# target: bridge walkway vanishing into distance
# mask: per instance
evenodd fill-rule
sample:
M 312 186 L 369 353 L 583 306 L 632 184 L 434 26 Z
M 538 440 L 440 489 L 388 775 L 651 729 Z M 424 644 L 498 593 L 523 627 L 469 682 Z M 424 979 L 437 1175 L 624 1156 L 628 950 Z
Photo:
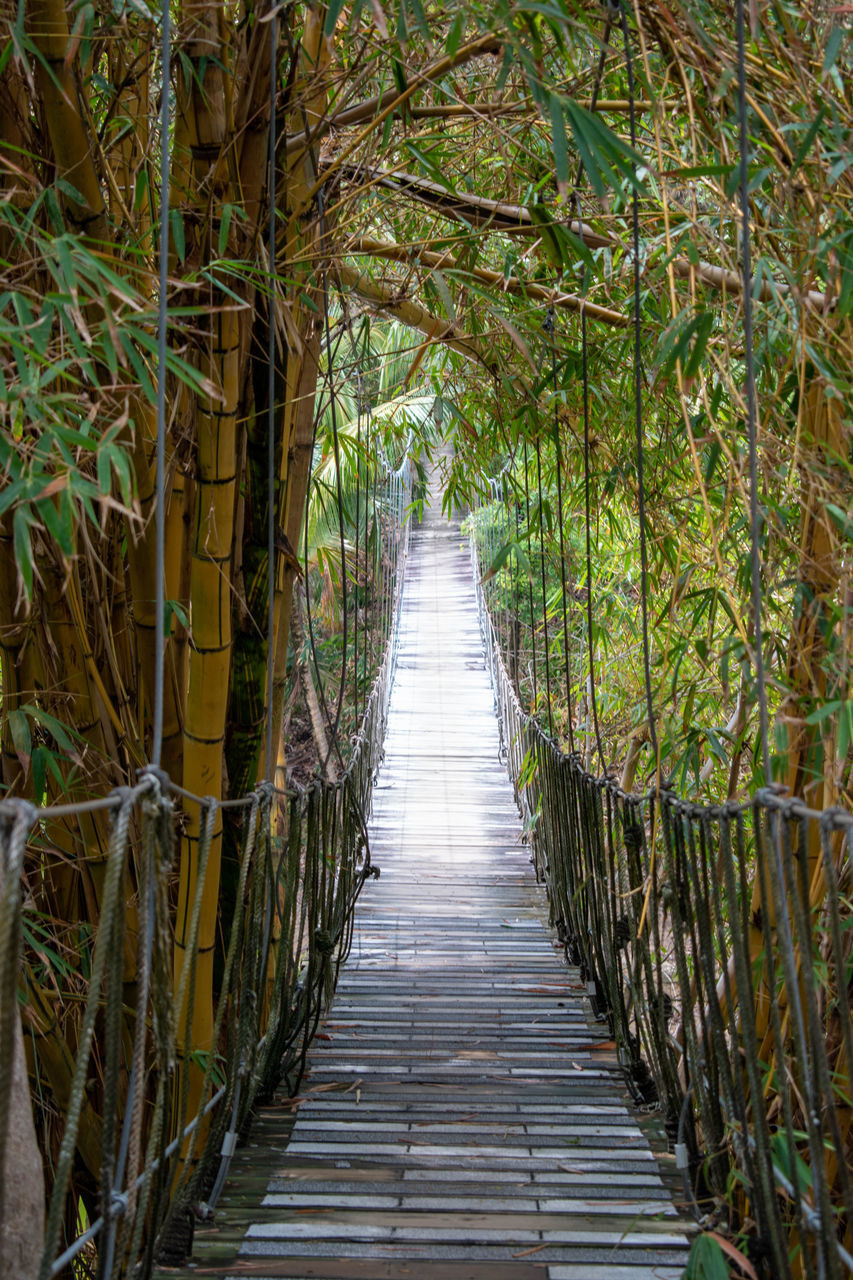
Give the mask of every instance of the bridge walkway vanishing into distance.
M 284 1095 L 259 1113 L 246 1146 L 239 1151 L 213 1223 L 198 1226 L 188 1275 L 370 1280 L 676 1280 L 686 1264 L 689 1229 L 672 1203 L 659 1153 L 666 1146 L 627 1098 L 606 1026 L 595 1021 L 577 970 L 567 967 L 549 929 L 544 888 L 537 886 L 509 782 L 499 758 L 498 728 L 479 630 L 469 556 L 456 523 L 446 523 L 435 490 L 423 523 L 413 534 L 404 592 L 396 680 L 370 830 L 372 855 L 382 874 L 358 902 L 354 943 L 327 1021 L 310 1050 L 309 1069 L 296 1104 Z

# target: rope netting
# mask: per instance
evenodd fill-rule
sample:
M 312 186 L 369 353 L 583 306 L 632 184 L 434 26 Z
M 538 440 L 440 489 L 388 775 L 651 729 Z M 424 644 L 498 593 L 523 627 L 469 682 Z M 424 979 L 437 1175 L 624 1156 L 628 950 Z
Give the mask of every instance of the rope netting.
M 79 1256 L 103 1278 L 117 1276 L 138 1262 L 137 1276 L 148 1276 L 155 1261 L 180 1262 L 191 1247 L 193 1222 L 211 1210 L 221 1191 L 232 1154 L 257 1104 L 282 1084 L 295 1094 L 304 1071 L 307 1051 L 351 945 L 354 906 L 367 879 L 380 873 L 371 863 L 366 828 L 383 742 L 396 654 L 396 625 L 408 545 L 412 468 L 408 455 L 395 470 L 379 448 L 366 472 L 374 491 L 373 529 L 377 649 L 382 654 L 345 770 L 335 782 L 322 778 L 281 791 L 265 780 L 246 797 L 221 801 L 188 794 L 154 764 L 142 770 L 137 784 L 73 808 L 75 814 L 108 811 L 111 831 L 98 924 L 81 948 L 80 967 L 88 978 L 59 1153 L 53 1173 L 40 1277 L 64 1275 Z M 68 816 L 70 806 L 37 807 L 23 800 L 0 801 L 0 865 L 4 882 L 0 910 L 0 1165 L 7 1138 L 14 1040 L 11 1019 L 16 1017 L 26 877 L 22 874 L 27 843 L 49 840 L 51 825 Z M 206 1050 L 191 1047 L 195 979 L 202 952 L 199 930 L 212 842 L 225 817 L 239 827 L 239 867 L 233 901 L 223 895 L 218 905 L 217 934 L 223 939 L 212 1036 Z M 103 1099 L 97 1184 L 101 1214 L 82 1224 L 72 1178 L 88 1094 L 94 1088 Z M 175 910 L 176 855 L 180 830 L 194 810 L 200 831 L 196 880 L 184 919 Z M 125 939 L 130 929 L 137 933 L 135 972 L 127 973 Z M 36 1026 L 45 1012 L 31 1009 Z
M 530 515 L 504 475 L 485 484 L 490 518 L 472 521 L 471 551 L 481 625 L 508 769 L 531 846 L 537 877 L 547 885 L 551 918 L 569 963 L 578 966 L 598 1016 L 609 1024 L 633 1095 L 640 1104 L 660 1106 L 688 1198 L 702 1224 L 746 1229 L 754 1255 L 774 1277 L 842 1277 L 853 1264 L 847 1236 L 853 1219 L 853 1185 L 849 1161 L 849 1063 L 853 1062 L 853 1032 L 847 1004 L 849 919 L 839 887 L 839 869 L 849 862 L 853 816 L 838 807 L 818 812 L 768 786 L 745 801 L 714 805 L 688 802 L 662 785 L 639 795 L 624 792 L 613 778 L 587 770 L 580 752 L 563 749 L 521 702 L 506 662 L 519 654 L 514 625 L 517 603 L 509 577 L 488 570 Z M 538 578 L 533 552 L 530 581 Z
M 853 815 L 838 806 L 817 811 L 772 781 L 762 588 L 762 551 L 752 295 L 747 65 L 744 2 L 736 0 L 736 73 L 739 131 L 739 239 L 744 320 L 747 555 L 752 607 L 750 656 L 759 714 L 757 784 L 750 797 L 716 804 L 685 800 L 663 773 L 651 669 L 644 405 L 647 392 L 641 328 L 641 262 L 637 187 L 632 187 L 633 276 L 632 393 L 628 405 L 635 429 L 635 454 L 629 465 L 636 483 L 644 721 L 654 771 L 645 794 L 633 794 L 607 774 L 599 722 L 591 502 L 590 388 L 586 318 L 581 312 L 585 534 L 585 683 L 577 720 L 572 702 L 568 613 L 577 616 L 574 586 L 567 590 L 561 445 L 553 318 L 542 325 L 551 344 L 555 420 L 552 442 L 541 433 L 524 443 L 497 478 L 485 479 L 481 509 L 471 522 L 471 547 L 481 624 L 505 752 L 538 878 L 547 886 L 551 917 L 569 962 L 578 966 L 598 1017 L 608 1023 L 635 1100 L 661 1109 L 687 1197 L 701 1225 L 741 1236 L 756 1272 L 778 1278 L 840 1277 L 853 1269 L 853 1176 L 851 1170 L 850 906 L 847 897 Z M 552 449 L 557 488 L 561 591 L 548 592 L 543 517 L 542 449 Z M 632 147 L 636 142 L 633 56 L 624 7 L 618 1 L 607 6 L 602 49 L 620 27 L 627 75 Z M 549 635 L 549 618 L 561 615 L 565 686 L 556 699 L 563 720 L 555 731 L 554 657 L 559 657 L 560 638 Z M 526 546 L 527 576 L 500 571 L 509 549 Z M 573 189 L 577 208 L 583 164 Z

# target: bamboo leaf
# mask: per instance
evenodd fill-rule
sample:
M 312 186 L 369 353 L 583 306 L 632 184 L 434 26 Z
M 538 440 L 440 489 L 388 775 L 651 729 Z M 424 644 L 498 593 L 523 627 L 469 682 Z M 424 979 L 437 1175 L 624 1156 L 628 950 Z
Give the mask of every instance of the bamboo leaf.
M 826 107 L 821 105 L 815 118 L 809 127 L 793 158 L 789 176 L 793 177 L 804 161 L 811 147 L 826 114 Z
M 336 28 L 337 22 L 343 8 L 344 0 L 330 0 L 327 10 L 326 20 L 324 26 L 324 35 L 328 38 L 332 36 Z
M 424 171 L 436 182 L 453 194 L 455 194 L 455 190 L 445 171 L 434 161 L 429 153 L 413 142 L 407 139 L 404 144 L 407 151 L 413 156 Z
M 551 96 L 549 104 L 552 128 L 552 147 L 555 165 L 558 189 L 563 199 L 567 196 L 570 178 L 565 116 L 559 96 L 555 94 Z
M 28 598 L 32 595 L 34 568 L 34 563 L 31 539 L 31 528 L 34 520 L 26 506 L 19 506 L 14 510 L 13 523 L 13 542 L 16 565 L 21 576 L 26 594 Z
M 218 239 L 218 253 L 220 258 L 224 257 L 228 242 L 233 210 L 233 206 L 229 203 L 225 203 L 222 208 L 222 213 L 220 221 Z
M 524 547 L 519 542 L 511 541 L 500 548 L 494 558 L 489 568 L 483 575 L 481 582 L 484 583 L 492 579 L 506 563 L 511 555 L 513 555 L 521 571 L 532 581 L 532 570 Z
M 186 252 L 183 218 L 180 209 L 172 208 L 169 212 L 169 219 L 175 251 L 180 262 L 184 263 Z
M 823 71 L 824 75 L 831 71 L 837 60 L 847 33 L 844 23 L 838 22 L 831 31 L 827 40 L 823 61 Z
M 26 715 L 22 709 L 13 709 L 7 713 L 7 722 L 12 740 L 16 753 L 23 763 L 29 762 L 32 744 L 29 722 Z
M 75 748 L 72 737 L 82 741 L 82 737 L 78 732 L 35 704 L 28 703 L 21 706 L 20 710 L 26 715 L 51 733 L 60 748 L 68 752 L 73 752 Z
M 701 1233 L 693 1242 L 684 1276 L 685 1280 L 729 1280 L 729 1269 L 718 1240 L 708 1233 Z
M 461 42 L 464 27 L 463 10 L 460 8 L 457 13 L 449 31 L 445 46 L 447 55 L 452 58 L 455 56 Z
M 574 143 L 588 180 L 596 195 L 602 197 L 605 193 L 606 185 L 603 179 L 598 150 L 596 146 L 593 133 L 589 127 L 589 113 L 584 111 L 573 102 L 567 101 L 566 109 Z

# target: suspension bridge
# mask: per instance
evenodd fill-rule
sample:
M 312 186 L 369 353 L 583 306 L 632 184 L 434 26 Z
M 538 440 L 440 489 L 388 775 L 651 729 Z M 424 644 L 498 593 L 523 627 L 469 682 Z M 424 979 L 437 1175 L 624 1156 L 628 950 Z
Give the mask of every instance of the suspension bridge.
M 731 1264 L 741 1280 L 839 1280 L 853 1272 L 849 866 L 853 816 L 833 801 L 809 808 L 807 734 L 787 790 L 774 782 L 762 609 L 762 534 L 753 304 L 795 289 L 752 277 L 745 6 L 737 0 L 740 272 L 670 257 L 673 271 L 736 294 L 743 304 L 743 404 L 744 572 L 751 582 L 751 634 L 740 636 L 759 719 L 755 756 L 764 785 L 717 805 L 682 797 L 661 772 L 652 671 L 647 533 L 639 173 L 621 148 L 631 229 L 632 317 L 535 285 L 526 300 L 545 301 L 551 377 L 518 384 L 530 406 L 553 396 L 554 429 L 518 427 L 502 475 L 471 478 L 485 500 L 470 522 L 470 558 L 458 523 L 442 521 L 435 476 L 425 519 L 410 540 L 411 458 L 394 468 L 368 435 L 363 447 L 359 374 L 356 481 L 354 561 L 348 574 L 330 321 L 325 177 L 315 172 L 299 207 L 319 206 L 310 269 L 321 277 L 343 594 L 355 584 L 354 708 L 364 710 L 347 760 L 337 740 L 347 669 L 346 637 L 336 715 L 324 708 L 341 768 L 323 766 L 309 784 L 282 786 L 272 722 L 280 725 L 289 595 L 315 456 L 319 329 L 306 328 L 304 368 L 283 378 L 300 407 L 277 436 L 277 9 L 270 16 L 268 231 L 269 312 L 249 341 L 232 307 L 211 307 L 206 357 L 216 376 L 197 385 L 197 528 L 191 556 L 196 590 L 183 726 L 167 678 L 189 640 L 166 624 L 167 403 L 170 92 L 162 92 L 156 459 L 148 458 L 151 566 L 140 563 L 136 642 L 151 670 L 128 787 L 39 807 L 10 793 L 0 806 L 0 1170 L 29 1103 L 17 1003 L 23 986 L 30 1078 L 51 1092 L 41 1131 L 49 1190 L 39 1280 L 194 1275 L 331 1280 L 624 1280 L 680 1277 L 693 1243 L 714 1242 L 705 1276 Z M 597 739 L 588 318 L 632 328 L 633 414 L 645 729 L 656 768 L 645 792 L 619 787 L 587 722 L 583 756 L 573 741 L 559 387 L 553 310 L 557 301 L 579 311 L 586 561 L 585 672 Z M 223 719 L 228 680 L 253 665 L 240 726 L 252 740 L 265 706 L 264 781 L 253 757 L 237 794 L 223 798 L 223 730 L 205 719 L 213 684 Z M 44 917 L 79 894 L 88 910 L 67 929 L 85 972 L 50 964 L 26 933 L 28 847 Z M 477 197 L 457 201 L 414 175 L 374 173 L 446 214 L 516 232 L 533 214 Z M 484 347 L 342 267 L 340 274 L 369 303 L 497 372 Z M 238 508 L 247 584 L 257 631 L 230 669 L 233 543 Z M 638 145 L 632 44 L 624 5 L 608 3 L 590 106 L 598 99 L 611 33 L 622 31 L 632 158 Z M 126 730 L 86 644 L 81 703 L 102 704 L 109 733 L 85 721 L 101 758 Z M 268 339 L 266 396 L 255 381 L 251 438 L 238 443 L 239 354 L 259 346 Z M 549 590 L 542 452 L 553 448 L 561 604 Z M 810 564 L 796 585 L 808 600 L 796 622 L 806 654 L 826 621 L 820 576 Z M 833 412 L 799 396 L 827 458 L 835 454 Z M 552 690 L 561 612 L 567 742 L 555 723 Z M 580 213 L 586 158 L 573 185 L 572 253 L 595 243 Z M 61 484 L 45 472 L 31 499 L 52 531 Z M 528 548 L 528 581 L 495 568 L 510 544 Z M 80 584 L 70 576 L 68 632 L 87 636 Z M 23 627 L 4 635 L 4 675 L 24 656 Z M 376 599 L 359 647 L 359 571 Z M 0 1221 L 5 1226 L 19 1189 L 0 1178 Z M 520 631 L 525 628 L 533 698 L 519 679 Z M 32 522 L 16 514 L 13 549 L 29 551 Z M 169 86 L 169 5 L 161 26 L 162 83 Z M 164 747 L 183 737 L 182 786 Z M 172 538 L 192 509 L 174 495 Z M 107 239 L 102 204 L 85 225 Z M 245 449 L 252 519 L 237 457 Z M 830 313 L 830 290 L 804 296 Z M 478 283 L 510 286 L 489 267 Z M 305 466 L 276 465 L 293 448 Z M 231 214 L 219 224 L 221 258 Z M 820 523 L 809 497 L 805 525 Z
M 853 1268 L 835 1195 L 849 1195 L 850 1168 L 823 1155 L 845 1147 L 828 1041 L 808 984 L 844 971 L 843 927 L 833 851 L 852 826 L 846 811 L 816 812 L 768 787 L 744 802 L 699 806 L 662 787 L 630 795 L 558 744 L 522 706 L 505 664 L 508 579 L 484 570 L 517 518 L 517 499 L 499 479 L 484 486 L 485 505 L 471 517 L 469 547 L 457 522 L 444 521 L 434 475 L 424 522 L 411 533 L 412 468 L 407 457 L 396 471 L 382 459 L 372 522 L 381 539 L 377 611 L 381 657 L 350 763 L 342 776 L 281 792 L 266 782 L 246 797 L 218 802 L 181 791 L 158 769 L 144 769 L 138 783 L 79 809 L 110 816 L 102 905 L 40 1264 L 43 1280 L 94 1267 L 111 1277 L 139 1258 L 140 1274 L 395 1280 L 404 1276 L 567 1280 L 681 1276 L 698 1223 L 707 1230 L 734 1179 L 745 1187 L 768 1275 L 799 1276 L 789 1248 L 797 1231 L 806 1275 L 841 1277 Z M 182 1062 L 191 1024 L 205 878 L 217 823 L 239 817 L 239 875 L 208 1055 Z M 8 799 L 0 808 L 5 885 L 0 978 L 13 991 L 22 906 L 17 884 L 27 837 L 66 812 Z M 198 813 L 199 871 L 179 938 L 187 959 L 173 987 L 168 898 L 177 805 Z M 96 1171 L 103 1213 L 85 1223 L 67 1205 L 78 1148 Z M 131 1041 L 122 1032 L 127 986 L 119 940 L 132 921 L 143 937 Z M 771 1063 L 791 1042 L 804 1069 L 804 1101 L 788 1075 L 778 1078 L 782 1107 L 758 1105 Z M 87 1128 L 87 1084 L 95 1068 L 112 1103 L 94 1156 Z M 814 850 L 810 874 L 824 886 L 828 941 L 818 956 L 807 903 L 815 891 L 796 848 Z M 750 859 L 775 894 L 776 916 L 750 916 L 745 874 Z M 741 1001 L 759 957 L 774 975 L 762 1005 Z M 1 1134 L 10 1132 L 10 1036 L 4 1038 Z M 35 1011 L 31 1033 L 38 1051 L 50 1035 Z M 852 1028 L 840 1017 L 837 1033 L 846 1052 Z M 137 896 L 121 891 L 132 870 Z M 122 1064 L 132 1067 L 122 1098 Z
M 359 900 L 352 949 L 297 1099 L 265 1109 L 235 1163 L 212 1224 L 196 1230 L 191 1274 L 344 1278 L 475 1280 L 488 1275 L 513 1280 L 606 1280 L 644 1276 L 673 1280 L 683 1272 L 691 1228 L 674 1208 L 664 1134 L 652 1132 L 627 1095 L 608 1026 L 595 1018 L 577 967 L 561 963 L 562 948 L 547 927 L 547 900 L 535 874 L 501 753 L 493 690 L 486 665 L 469 554 L 456 523 L 444 521 L 436 475 L 423 522 L 413 535 L 401 607 L 395 681 L 370 827 L 370 849 L 382 875 Z

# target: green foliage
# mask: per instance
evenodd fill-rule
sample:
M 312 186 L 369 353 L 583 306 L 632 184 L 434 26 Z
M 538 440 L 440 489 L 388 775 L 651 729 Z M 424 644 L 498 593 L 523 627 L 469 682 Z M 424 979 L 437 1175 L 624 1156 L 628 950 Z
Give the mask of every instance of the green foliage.
M 729 1268 L 720 1244 L 714 1236 L 702 1232 L 695 1239 L 691 1247 L 688 1263 L 685 1273 L 685 1280 L 729 1280 Z

